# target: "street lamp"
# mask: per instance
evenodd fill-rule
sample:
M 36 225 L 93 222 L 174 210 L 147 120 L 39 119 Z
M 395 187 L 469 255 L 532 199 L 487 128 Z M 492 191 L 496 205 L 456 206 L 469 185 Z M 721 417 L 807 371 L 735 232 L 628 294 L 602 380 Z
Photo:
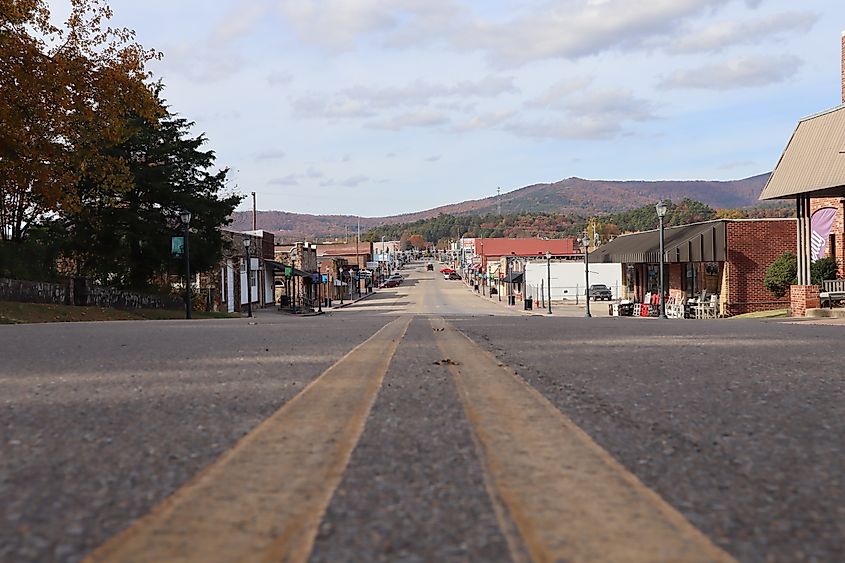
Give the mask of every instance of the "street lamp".
M 665 291 L 664 272 L 665 268 L 664 261 L 664 218 L 667 212 L 667 206 L 662 200 L 656 204 L 655 208 L 659 219 L 659 250 L 660 254 L 659 259 L 660 277 L 659 275 L 660 285 L 660 298 L 659 302 L 660 312 L 660 319 L 667 319 L 665 308 Z
M 584 251 L 585 264 L 586 300 L 586 309 L 585 318 L 591 318 L 590 306 L 589 283 L 589 252 L 590 238 L 588 232 L 585 230 L 582 235 L 581 240 L 581 245 Z
M 180 212 L 180 218 L 184 227 L 184 244 L 185 266 L 185 280 L 186 290 L 185 297 L 186 319 L 192 319 L 192 304 L 191 281 L 189 249 L 189 226 L 191 218 L 191 212 L 185 209 Z
M 246 271 L 246 276 L 247 294 L 248 300 L 247 305 L 248 313 L 248 317 L 253 317 L 251 305 L 251 287 L 250 272 L 251 266 L 250 261 L 250 247 L 251 241 L 249 237 L 245 237 L 243 240 L 243 244 L 245 249 Z
M 551 301 L 552 297 L 551 284 L 550 261 L 552 254 L 548 250 L 545 256 L 547 260 L 547 283 L 548 305 L 548 314 L 552 314 L 552 308 Z

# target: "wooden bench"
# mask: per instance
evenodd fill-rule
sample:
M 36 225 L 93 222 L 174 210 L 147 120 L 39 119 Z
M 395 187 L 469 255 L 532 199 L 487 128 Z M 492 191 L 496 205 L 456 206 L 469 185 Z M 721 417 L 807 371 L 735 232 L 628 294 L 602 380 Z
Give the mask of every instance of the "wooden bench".
M 845 279 L 841 279 L 839 280 L 826 280 L 822 282 L 822 290 L 819 295 L 822 307 L 826 301 L 828 305 L 832 309 L 834 301 L 840 301 L 845 300 Z

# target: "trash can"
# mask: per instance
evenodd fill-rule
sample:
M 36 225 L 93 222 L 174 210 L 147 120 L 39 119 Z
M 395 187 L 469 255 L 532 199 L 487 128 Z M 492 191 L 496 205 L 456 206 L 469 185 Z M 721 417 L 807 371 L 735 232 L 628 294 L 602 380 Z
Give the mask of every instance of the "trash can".
M 529 297 L 527 297 L 524 301 L 524 310 L 533 310 L 533 298 Z
M 508 305 L 512 305 L 511 306 L 515 305 L 515 303 L 516 297 L 513 295 L 509 295 L 508 298 Z

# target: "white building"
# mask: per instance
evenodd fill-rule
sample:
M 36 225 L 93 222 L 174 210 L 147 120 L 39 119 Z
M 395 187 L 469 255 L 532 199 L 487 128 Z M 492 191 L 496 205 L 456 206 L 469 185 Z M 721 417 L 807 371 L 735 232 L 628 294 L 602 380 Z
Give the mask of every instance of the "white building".
M 577 295 L 581 303 L 586 292 L 586 275 L 584 262 L 570 260 L 552 261 L 548 270 L 546 260 L 531 260 L 525 264 L 524 279 L 526 290 L 526 296 L 539 299 L 541 292 L 544 297 L 548 296 L 548 285 L 549 269 L 551 276 L 551 289 L 552 301 L 575 301 Z M 622 274 L 622 265 L 613 263 L 589 263 L 589 285 L 603 284 L 610 288 L 614 298 L 619 298 L 623 291 Z

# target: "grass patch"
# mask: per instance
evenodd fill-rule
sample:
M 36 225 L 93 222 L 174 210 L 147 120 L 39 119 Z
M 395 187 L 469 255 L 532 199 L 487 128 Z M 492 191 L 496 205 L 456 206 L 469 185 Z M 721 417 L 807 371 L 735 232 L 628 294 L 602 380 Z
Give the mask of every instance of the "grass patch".
M 101 321 L 132 320 L 160 320 L 183 319 L 185 315 L 184 309 L 159 309 L 129 310 L 95 307 L 82 307 L 62 305 L 7 302 L 0 302 L 0 324 L 14 324 L 60 322 Z M 238 314 L 215 312 L 201 312 L 197 311 L 192 314 L 195 319 L 214 318 L 240 318 Z
M 775 318 L 788 317 L 788 309 L 777 309 L 775 310 L 763 311 L 743 314 L 734 316 L 729 318 L 736 319 L 758 319 Z

